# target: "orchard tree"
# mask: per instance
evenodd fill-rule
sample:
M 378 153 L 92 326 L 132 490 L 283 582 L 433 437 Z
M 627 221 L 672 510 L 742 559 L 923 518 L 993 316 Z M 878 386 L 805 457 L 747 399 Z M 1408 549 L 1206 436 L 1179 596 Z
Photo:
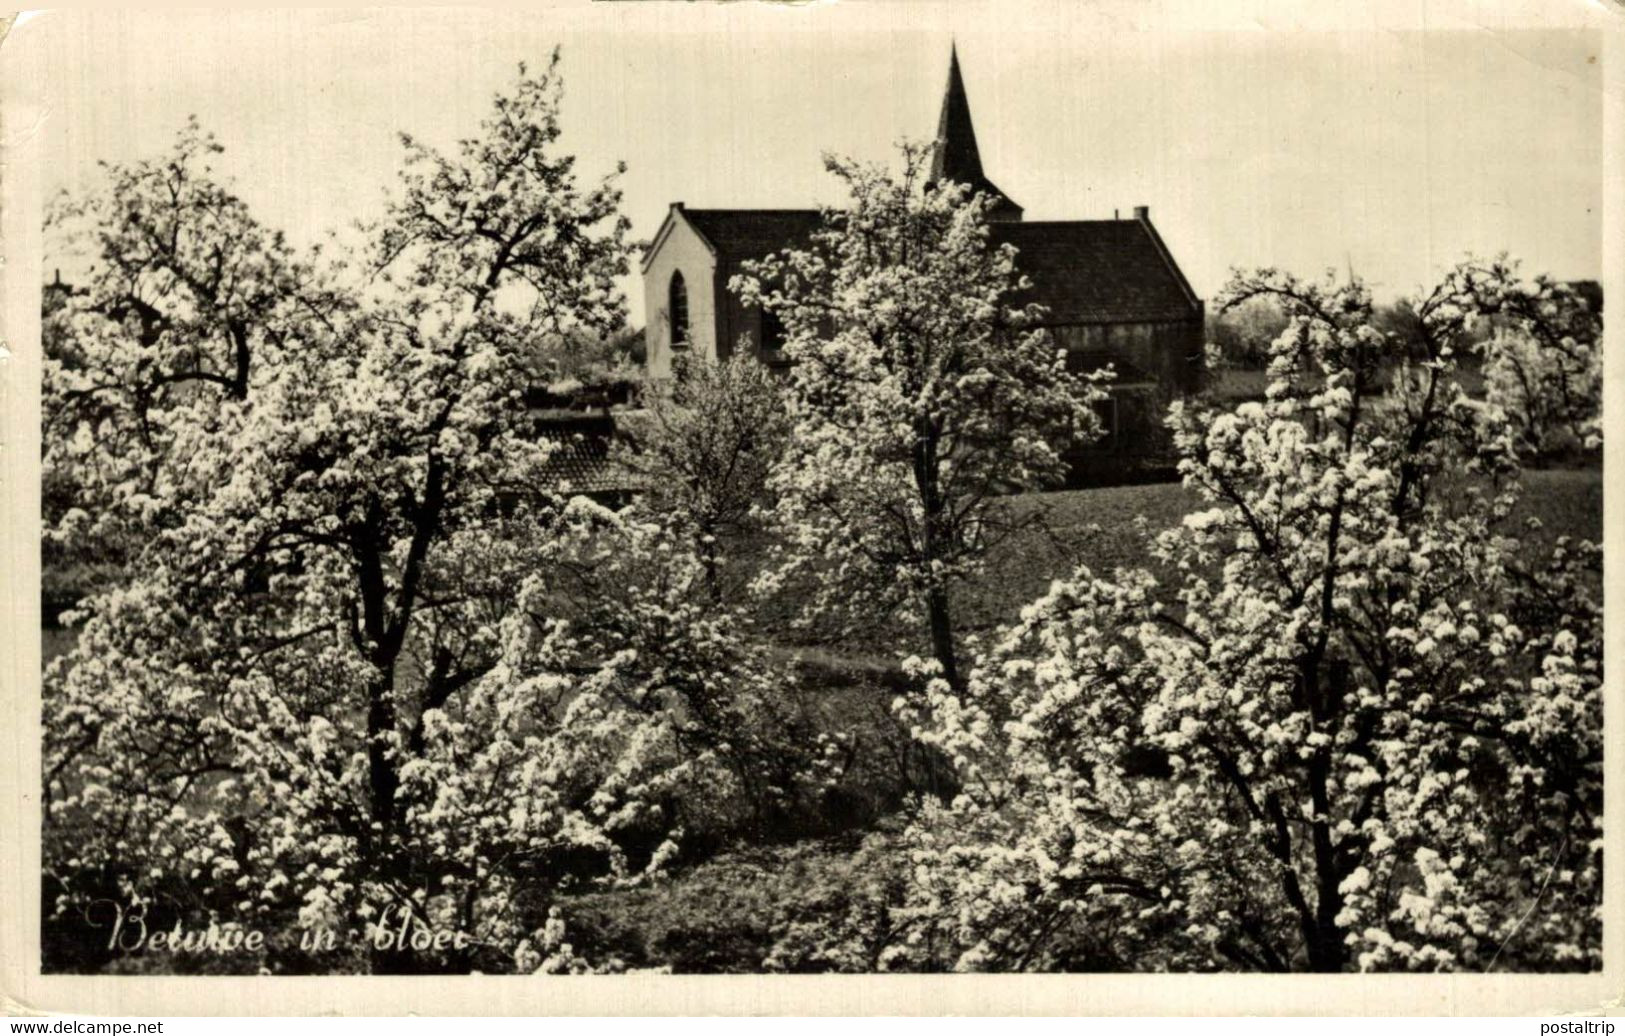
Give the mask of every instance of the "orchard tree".
M 482 131 L 447 156 L 406 136 L 401 189 L 360 250 L 297 265 L 205 166 L 214 145 L 190 129 L 167 161 L 111 170 L 106 191 L 74 208 L 92 278 L 62 302 L 59 360 L 48 369 L 46 473 L 78 497 L 56 524 L 62 535 L 105 526 L 131 530 L 126 579 L 84 602 L 78 646 L 47 673 L 47 866 L 66 912 L 101 894 L 245 926 L 295 918 L 312 929 L 387 922 L 463 933 L 468 943 L 419 956 L 370 943 L 373 969 L 504 967 L 521 934 L 514 882 L 544 898 L 569 881 L 633 875 L 668 859 L 680 824 L 673 787 L 733 780 L 714 760 L 729 745 L 706 721 L 732 722 L 732 693 L 765 680 L 724 622 L 698 618 L 702 568 L 655 525 L 626 522 L 580 500 L 565 507 L 541 488 L 548 445 L 530 428 L 521 390 L 559 373 L 558 343 L 601 337 L 621 326 L 628 249 L 615 179 L 580 187 L 571 156 L 558 153 L 559 56 L 500 96 Z M 279 967 L 348 966 L 299 956 L 284 944 Z M 590 576 L 601 584 L 586 607 L 568 590 Z M 616 565 L 624 584 L 592 570 Z
M 221 147 L 192 120 L 180 133 L 169 155 L 124 166 L 105 165 L 105 187 L 79 198 L 61 197 L 50 210 L 47 230 L 76 274 L 47 288 L 43 430 L 46 542 L 52 556 L 124 562 L 150 534 L 179 524 L 193 489 L 175 474 L 186 466 L 174 453 L 185 428 L 218 428 L 247 400 L 258 363 L 294 336 L 301 321 L 334 307 L 337 301 L 320 290 L 308 264 L 299 261 L 280 235 L 256 222 L 240 199 L 213 176 L 210 163 Z
M 1267 362 L 1270 344 L 1285 327 L 1286 317 L 1270 300 L 1261 298 L 1216 314 L 1209 318 L 1207 332 L 1211 343 L 1225 361 L 1246 368 L 1261 368 Z
M 725 540 L 737 544 L 744 536 L 758 532 L 769 475 L 785 450 L 790 424 L 777 376 L 754 357 L 741 350 L 722 363 L 702 357 L 681 359 L 683 373 L 668 385 L 646 385 L 642 412 L 630 415 L 620 428 L 626 463 L 643 477 L 646 507 L 688 527 L 705 566 L 709 589 L 717 601 L 724 597 Z
M 1486 390 L 1513 423 L 1520 453 L 1531 458 L 1599 449 L 1601 441 L 1602 397 L 1602 316 L 1576 286 L 1543 275 L 1528 281 L 1518 276 L 1516 264 L 1505 259 L 1465 263 L 1420 306 L 1436 312 L 1442 307 L 1458 307 L 1492 326 L 1480 349 Z
M 925 617 L 935 662 L 951 686 L 962 684 L 950 605 L 950 588 L 976 570 L 989 548 L 1017 528 L 996 496 L 1057 481 L 1065 474 L 1064 449 L 1099 433 L 1092 405 L 1101 395 L 1093 380 L 1071 374 L 1050 335 L 1035 326 L 1041 311 L 1014 301 L 1025 285 L 1013 247 L 988 244 L 987 198 L 957 184 L 924 185 L 930 148 L 904 144 L 901 174 L 832 157 L 825 163 L 851 194 L 845 208 L 828 210 L 809 247 L 767 258 L 732 283 L 742 297 L 779 317 L 786 330 L 785 355 L 791 362 L 786 405 L 795 426 L 790 448 L 768 482 L 775 501 L 771 520 L 784 537 L 782 577 L 803 569 L 817 582 L 810 609 L 855 615 L 902 608 Z
M 1235 278 L 1221 304 L 1272 298 L 1290 318 L 1271 350 L 1267 400 L 1220 412 L 1180 404 L 1172 415 L 1185 483 L 1208 503 L 1158 539 L 1157 554 L 1178 577 L 1165 587 L 1143 572 L 1077 573 L 1055 584 L 976 666 L 963 695 L 937 680 L 918 704 L 919 735 L 956 761 L 965 791 L 951 806 L 933 807 L 908 835 L 918 878 L 908 905 L 891 916 L 906 967 L 910 932 L 954 931 L 960 968 L 1345 970 L 1350 969 L 1584 970 L 1601 965 L 1602 798 L 1600 550 L 1563 539 L 1540 560 L 1509 523 L 1516 496 L 1516 425 L 1495 399 L 1469 399 L 1455 375 L 1476 320 L 1523 296 L 1505 272 L 1467 265 L 1419 305 L 1426 359 L 1375 329 L 1370 296 L 1360 284 L 1309 284 L 1271 270 Z

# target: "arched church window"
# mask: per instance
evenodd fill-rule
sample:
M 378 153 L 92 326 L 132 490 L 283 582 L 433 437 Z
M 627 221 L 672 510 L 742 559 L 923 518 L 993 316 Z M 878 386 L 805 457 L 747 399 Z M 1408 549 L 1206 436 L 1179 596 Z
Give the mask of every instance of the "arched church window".
M 684 279 L 681 271 L 675 271 L 670 282 L 668 308 L 671 330 L 671 341 L 674 348 L 686 348 L 690 342 L 688 299 Z

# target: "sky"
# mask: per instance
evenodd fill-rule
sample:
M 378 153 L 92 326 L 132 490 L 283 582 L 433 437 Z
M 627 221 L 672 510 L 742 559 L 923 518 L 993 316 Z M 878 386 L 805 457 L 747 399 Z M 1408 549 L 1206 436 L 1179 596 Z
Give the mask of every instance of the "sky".
M 444 147 L 471 133 L 521 61 L 540 63 L 561 45 L 566 89 L 562 145 L 592 177 L 625 160 L 624 210 L 638 239 L 652 238 L 671 201 L 698 207 L 804 207 L 841 200 L 822 152 L 886 161 L 898 139 L 934 133 L 951 43 L 957 45 L 987 174 L 1034 219 L 1109 218 L 1143 204 L 1200 296 L 1212 298 L 1233 266 L 1271 265 L 1307 274 L 1351 268 L 1385 296 L 1415 291 L 1463 255 L 1510 252 L 1528 268 L 1566 278 L 1601 277 L 1603 45 L 1596 31 L 1516 29 L 1442 17 L 1394 20 L 1303 18 L 1291 4 L 1236 17 L 1143 15 L 1121 5 L 838 2 L 801 4 L 572 3 L 500 12 L 467 9 L 173 13 L 158 15 L 58 12 L 37 16 L 6 47 L 26 46 L 43 84 L 43 187 L 83 190 L 98 177 L 98 163 L 160 154 L 192 113 L 227 149 L 219 163 L 261 220 L 306 243 L 350 219 L 378 211 L 400 163 L 399 130 Z M 629 278 L 632 324 L 642 324 L 641 285 Z

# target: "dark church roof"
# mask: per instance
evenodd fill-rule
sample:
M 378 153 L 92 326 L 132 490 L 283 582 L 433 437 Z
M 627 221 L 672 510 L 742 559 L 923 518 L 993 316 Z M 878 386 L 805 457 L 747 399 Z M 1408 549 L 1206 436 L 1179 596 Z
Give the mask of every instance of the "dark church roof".
M 1182 320 L 1197 314 L 1198 302 L 1146 216 L 1128 220 L 1002 223 L 990 224 L 990 237 L 995 244 L 1011 244 L 1017 249 L 1017 266 L 1033 284 L 1025 301 L 1038 302 L 1048 309 L 1044 323 L 1060 325 Z
M 732 261 L 760 259 L 787 247 L 804 248 L 820 224 L 821 214 L 816 210 L 739 210 L 717 209 L 704 210 L 683 208 L 681 213 L 718 254 L 719 259 Z
M 1031 292 L 1017 301 L 1039 303 L 1048 309 L 1044 323 L 1056 325 L 1182 320 L 1197 315 L 1197 301 L 1146 216 L 1123 220 L 988 223 L 992 245 L 1012 244 L 1017 250 L 1017 268 L 1033 282 Z M 806 247 L 821 218 L 818 210 L 684 210 L 682 214 L 722 258 L 731 262 L 759 259 L 782 249 Z
M 973 193 L 986 194 L 994 198 L 987 215 L 990 220 L 1020 219 L 1023 210 L 986 177 L 982 165 L 966 93 L 955 49 L 951 50 L 949 77 L 940 114 L 934 155 L 928 183 L 935 184 L 944 180 L 968 185 Z

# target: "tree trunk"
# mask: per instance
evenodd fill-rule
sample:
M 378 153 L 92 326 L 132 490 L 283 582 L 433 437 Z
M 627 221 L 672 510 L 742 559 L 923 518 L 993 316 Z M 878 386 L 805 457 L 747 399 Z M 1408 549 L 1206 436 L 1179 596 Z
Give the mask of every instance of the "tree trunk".
M 394 822 L 395 797 L 400 783 L 392 755 L 396 720 L 392 672 L 382 672 L 369 689 L 367 725 L 370 818 L 375 825 L 379 825 L 386 837 Z
M 702 525 L 697 552 L 702 565 L 704 584 L 710 600 L 714 604 L 720 604 L 723 598 L 719 569 L 720 568 L 717 533 L 712 527 Z
M 370 827 L 367 867 L 386 885 L 398 883 L 403 867 L 397 843 L 397 794 L 400 782 L 394 757 L 397 719 L 393 683 L 393 665 L 381 669 L 368 691 L 367 733 Z M 370 973 L 375 974 L 412 974 L 417 964 L 411 951 L 390 943 L 380 948 L 367 929 Z
M 915 444 L 913 462 L 915 482 L 924 513 L 921 540 L 922 560 L 930 581 L 925 596 L 933 654 L 941 669 L 942 675 L 957 695 L 963 691 L 957 660 L 948 592 L 935 569 L 949 543 L 952 535 L 942 527 L 946 508 L 939 482 L 938 431 L 926 418 L 917 424 L 918 437 Z
M 956 693 L 963 690 L 957 663 L 957 656 L 947 592 L 945 588 L 938 585 L 932 587 L 927 593 L 927 603 L 933 654 L 942 671 L 942 676 Z
M 1347 871 L 1339 848 L 1334 841 L 1330 818 L 1333 807 L 1331 788 L 1333 761 L 1331 746 L 1324 745 L 1314 750 L 1307 764 L 1307 783 L 1314 819 L 1310 826 L 1310 840 L 1314 862 L 1316 903 L 1307 950 L 1312 971 L 1337 972 L 1343 970 L 1347 955 L 1343 932 L 1336 920 L 1344 902 L 1340 887 Z M 1316 730 L 1331 725 L 1343 714 L 1349 683 L 1349 666 L 1345 660 L 1326 657 L 1324 639 L 1311 655 L 1304 673 L 1304 690 Z M 1324 607 L 1329 623 L 1330 603 Z M 1334 518 L 1334 536 L 1336 529 L 1338 516 Z
M 398 716 L 395 697 L 394 676 L 400 641 L 391 627 L 379 525 L 380 519 L 376 505 L 369 508 L 368 519 L 355 538 L 360 603 L 359 643 L 374 672 L 367 688 L 366 737 L 368 768 L 368 829 L 363 867 L 384 885 L 396 884 L 403 868 L 397 843 L 399 777 L 397 763 Z M 392 946 L 379 947 L 368 930 L 369 965 L 373 974 L 408 974 L 413 967 L 412 954 Z
M 370 820 L 386 836 L 392 824 L 395 794 L 399 782 L 391 752 L 397 718 L 394 693 L 394 670 L 398 647 L 389 627 L 388 589 L 385 577 L 380 537 L 376 530 L 379 519 L 375 507 L 369 509 L 369 520 L 357 536 L 356 551 L 360 604 L 360 645 L 374 673 L 367 689 L 367 740 Z

